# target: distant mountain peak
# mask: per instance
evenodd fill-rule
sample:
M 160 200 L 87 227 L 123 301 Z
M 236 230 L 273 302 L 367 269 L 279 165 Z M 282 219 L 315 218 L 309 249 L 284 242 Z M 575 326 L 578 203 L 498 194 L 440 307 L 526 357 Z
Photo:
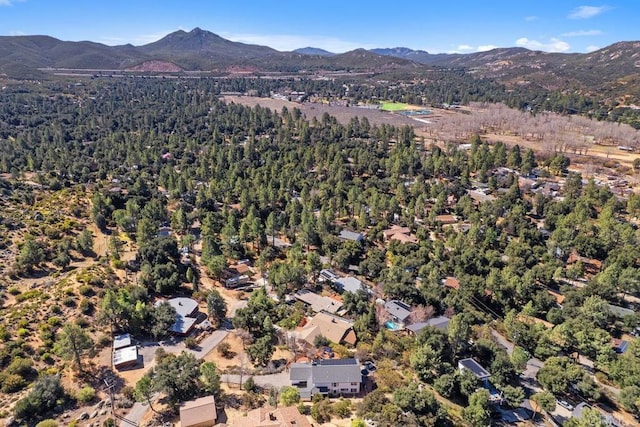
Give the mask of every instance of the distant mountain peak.
M 305 47 L 303 48 L 296 49 L 292 52 L 307 55 L 328 56 L 333 56 L 336 54 L 320 48 L 310 47 Z

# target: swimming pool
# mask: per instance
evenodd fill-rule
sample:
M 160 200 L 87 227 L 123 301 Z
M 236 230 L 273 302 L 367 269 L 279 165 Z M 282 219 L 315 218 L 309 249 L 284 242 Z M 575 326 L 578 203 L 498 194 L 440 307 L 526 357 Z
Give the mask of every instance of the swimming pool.
M 387 329 L 393 331 L 397 331 L 402 329 L 401 325 L 393 321 L 389 320 L 385 322 L 384 325 Z

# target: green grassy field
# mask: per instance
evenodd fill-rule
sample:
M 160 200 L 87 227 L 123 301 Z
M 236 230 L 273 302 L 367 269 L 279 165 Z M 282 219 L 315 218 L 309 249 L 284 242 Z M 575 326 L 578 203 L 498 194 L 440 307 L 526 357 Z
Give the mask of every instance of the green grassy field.
M 388 111 L 398 111 L 409 110 L 413 108 L 410 104 L 393 102 L 384 102 L 382 103 L 381 104 L 381 110 Z

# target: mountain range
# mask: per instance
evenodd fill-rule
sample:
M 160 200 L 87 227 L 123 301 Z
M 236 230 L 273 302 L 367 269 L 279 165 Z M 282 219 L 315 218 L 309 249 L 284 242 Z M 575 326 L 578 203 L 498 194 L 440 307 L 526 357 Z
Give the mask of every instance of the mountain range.
M 499 48 L 484 52 L 465 54 L 435 54 L 403 47 L 366 50 L 359 49 L 337 55 L 322 49 L 307 47 L 291 52 L 281 52 L 269 47 L 229 41 L 207 30 L 196 28 L 188 32 L 181 30 L 172 33 L 155 42 L 140 46 L 127 45 L 111 46 L 87 41 L 77 42 L 63 41 L 47 36 L 0 36 L 0 72 L 15 78 L 28 78 L 42 75 L 40 70 L 50 68 L 155 72 L 210 71 L 221 73 L 241 70 L 247 72 L 293 72 L 327 70 L 360 71 L 375 73 L 394 71 L 420 73 L 433 68 L 460 70 L 511 85 L 533 84 L 552 90 L 578 88 L 585 90 L 611 91 L 623 93 L 626 85 L 637 89 L 640 78 L 640 42 L 620 42 L 590 53 L 549 53 L 521 48 Z

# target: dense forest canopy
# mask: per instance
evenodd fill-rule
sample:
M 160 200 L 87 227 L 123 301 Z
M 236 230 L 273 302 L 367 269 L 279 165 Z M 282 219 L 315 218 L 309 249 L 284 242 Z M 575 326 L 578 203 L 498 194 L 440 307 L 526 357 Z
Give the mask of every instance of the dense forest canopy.
M 472 378 L 454 374 L 457 360 L 474 356 L 491 369 L 496 385 L 515 402 L 522 400 L 516 364 L 489 337 L 486 326 L 494 321 L 521 350 L 548 362 L 537 377 L 542 387 L 560 397 L 572 383 L 584 399 L 599 400 L 599 386 L 564 356 L 575 353 L 589 358 L 606 379 L 624 391 L 623 407 L 638 414 L 640 358 L 635 342 L 624 356 L 614 353 L 610 340 L 636 330 L 638 314 L 617 317 L 610 305 L 635 307 L 626 297 L 640 293 L 638 229 L 630 220 L 640 214 L 639 196 L 619 200 L 607 187 L 568 172 L 569 158 L 557 153 L 543 157 L 517 146 L 484 143 L 475 136 L 469 150 L 426 145 L 410 128 L 370 124 L 366 119 L 354 118 L 345 126 L 329 115 L 307 120 L 298 109 L 273 110 L 223 103 L 217 96 L 227 90 L 270 92 L 272 83 L 261 80 L 191 80 L 129 79 L 115 82 L 99 79 L 72 85 L 60 83 L 36 90 L 6 89 L 0 93 L 0 172 L 12 175 L 2 182 L 4 195 L 22 187 L 20 181 L 35 181 L 51 191 L 83 187 L 91 201 L 91 217 L 99 228 L 119 229 L 138 245 L 142 290 L 106 290 L 105 298 L 128 315 L 106 316 L 111 327 L 156 334 L 140 317 L 150 294 L 172 294 L 187 280 L 197 284 L 197 277 L 180 264 L 176 239 L 156 236 L 159 227 L 168 225 L 186 241 L 194 222 L 201 223 L 202 259 L 210 275 L 218 276 L 228 260 L 253 257 L 281 300 L 298 290 L 326 264 L 343 271 L 354 266 L 379 295 L 404 302 L 432 314 L 449 314 L 453 322 L 447 334 L 430 329 L 411 340 L 378 329 L 375 306 L 364 291 L 345 298 L 344 304 L 368 358 L 398 362 L 407 380 L 390 398 L 371 393 L 360 412 L 390 424 L 410 416 L 420 425 L 446 421 L 432 395 L 418 393 L 409 383 L 414 376 L 467 406 L 462 418 L 475 425 L 486 423 L 486 399 Z M 297 308 L 270 300 L 262 291 L 256 291 L 233 322 L 256 339 L 247 351 L 255 362 L 265 365 L 276 337 L 273 324 L 296 326 Z M 31 239 L 21 247 L 25 254 L 19 274 L 28 274 L 30 266 L 52 260 L 57 251 Z M 383 231 L 393 224 L 410 227 L 418 243 L 384 243 Z M 534 177 L 562 183 L 554 194 L 533 191 L 519 180 Z M 328 83 L 288 81 L 289 87 L 315 93 L 336 89 Z M 351 86 L 353 99 L 394 98 L 392 93 Z M 339 241 L 337 236 L 342 229 L 367 231 L 365 243 Z M 163 326 L 173 314 L 163 306 L 150 316 Z M 461 285 L 456 292 L 442 286 L 443 278 L 455 276 Z M 463 227 L 444 227 L 442 214 L 453 215 Z M 469 195 L 474 188 L 492 196 L 480 204 Z M 292 246 L 281 250 L 268 243 L 279 236 Z M 424 400 L 424 411 L 413 408 L 411 398 Z M 218 295 L 209 296 L 207 302 L 216 311 Z M 387 414 L 375 413 L 378 404 L 391 408 Z M 424 94 L 431 89 L 417 85 L 410 90 Z M 99 308 L 103 316 L 111 313 L 105 304 Z M 554 292 L 565 297 L 559 307 Z M 601 266 L 591 271 L 587 261 Z M 397 389 L 388 378 L 387 390 Z

